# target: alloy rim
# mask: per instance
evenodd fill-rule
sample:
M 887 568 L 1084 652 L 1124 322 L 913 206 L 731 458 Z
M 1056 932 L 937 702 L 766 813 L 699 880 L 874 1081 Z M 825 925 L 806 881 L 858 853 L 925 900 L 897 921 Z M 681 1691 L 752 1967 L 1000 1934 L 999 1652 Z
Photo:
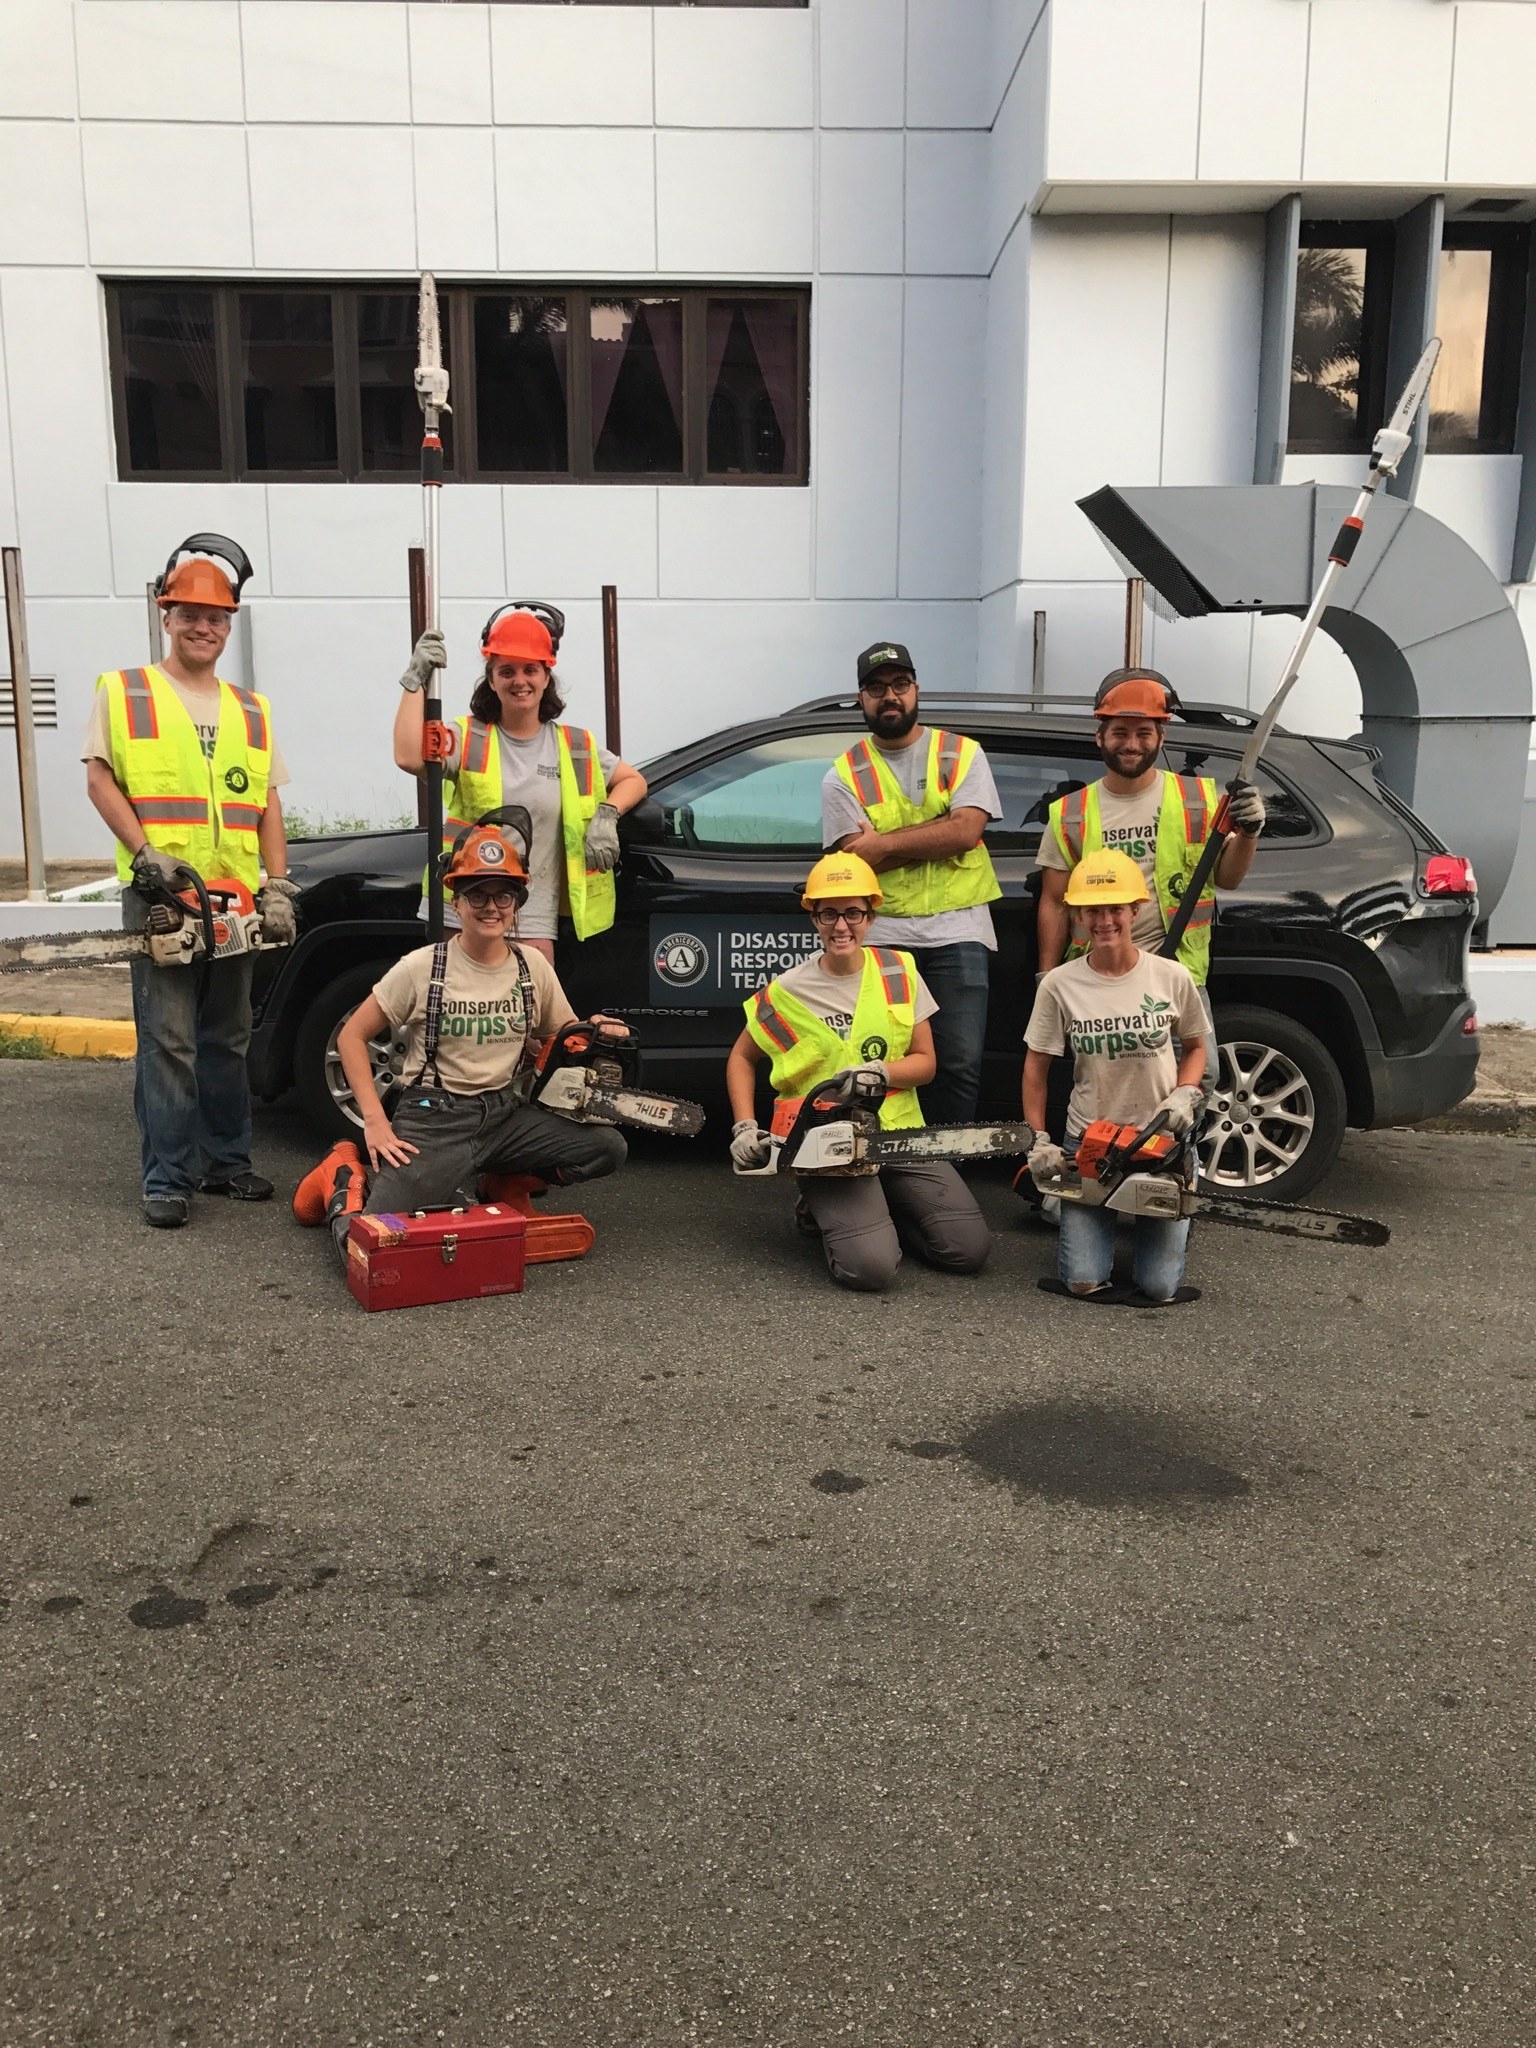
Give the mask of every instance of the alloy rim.
M 1219 1080 L 1212 1094 L 1200 1142 L 1202 1180 L 1212 1188 L 1251 1189 L 1271 1184 L 1297 1163 L 1314 1138 L 1317 1106 L 1305 1074 L 1290 1058 L 1272 1046 L 1250 1041 L 1222 1042 Z

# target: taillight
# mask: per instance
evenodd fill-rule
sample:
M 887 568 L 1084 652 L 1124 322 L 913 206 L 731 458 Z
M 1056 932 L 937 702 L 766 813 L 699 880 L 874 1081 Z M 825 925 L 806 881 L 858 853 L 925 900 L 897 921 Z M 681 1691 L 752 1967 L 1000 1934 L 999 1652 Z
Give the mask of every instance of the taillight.
M 1424 895 L 1476 895 L 1477 885 L 1471 861 L 1465 857 L 1446 854 L 1428 857 L 1421 884 Z
M 1464 1020 L 1462 1028 L 1462 1035 L 1479 1035 L 1479 1024 L 1477 1015 L 1475 1011 Z

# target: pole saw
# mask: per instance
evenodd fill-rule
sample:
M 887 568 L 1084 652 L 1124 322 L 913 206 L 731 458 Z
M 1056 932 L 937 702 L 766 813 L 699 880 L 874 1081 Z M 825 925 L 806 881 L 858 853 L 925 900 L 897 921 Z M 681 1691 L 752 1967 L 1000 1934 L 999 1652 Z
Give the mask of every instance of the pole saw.
M 1368 474 L 1351 512 L 1342 521 L 1317 588 L 1306 611 L 1278 687 L 1254 727 L 1241 758 L 1237 773 L 1219 804 L 1213 824 L 1158 951 L 1162 957 L 1175 958 L 1182 937 L 1217 864 L 1227 840 L 1230 798 L 1252 782 L 1260 759 L 1339 578 L 1354 556 L 1369 506 L 1383 480 L 1394 476 L 1411 443 L 1414 421 L 1425 400 L 1442 343 L 1433 337 L 1425 348 L 1388 423 L 1374 437 Z
M 440 631 L 440 492 L 443 481 L 443 453 L 439 430 L 439 415 L 452 412 L 448 400 L 449 377 L 442 361 L 441 332 L 435 278 L 429 270 L 421 275 L 418 312 L 418 361 L 414 382 L 424 421 L 421 455 L 421 479 L 424 495 L 424 535 L 426 628 Z M 423 756 L 426 778 L 426 826 L 428 845 L 427 929 L 430 941 L 436 945 L 444 933 L 444 901 L 438 871 L 443 842 L 443 728 L 440 671 L 434 669 L 425 687 L 423 713 Z

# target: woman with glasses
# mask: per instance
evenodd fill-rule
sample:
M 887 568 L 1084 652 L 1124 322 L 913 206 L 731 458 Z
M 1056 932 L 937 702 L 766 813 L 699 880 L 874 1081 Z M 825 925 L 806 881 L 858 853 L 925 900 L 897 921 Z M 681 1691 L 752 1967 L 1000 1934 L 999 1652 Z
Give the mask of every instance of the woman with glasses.
M 875 874 L 859 856 L 833 852 L 815 864 L 801 900 L 816 926 L 821 950 L 745 1001 L 747 1024 L 728 1056 L 727 1083 L 733 1118 L 731 1157 L 739 1168 L 764 1165 L 772 1149 L 755 1116 L 756 1068 L 767 1057 L 772 1087 L 781 1105 L 795 1102 L 836 1075 L 877 1076 L 887 1090 L 878 1116 L 884 1128 L 918 1128 L 925 1122 L 914 1091 L 933 1079 L 936 1062 L 930 1021 L 938 1007 L 907 952 L 864 945 L 865 933 L 883 898 Z M 982 1214 L 954 1167 L 945 1161 L 885 1166 L 877 1174 L 801 1178 L 796 1218 L 810 1234 L 819 1234 L 830 1273 L 838 1284 L 859 1291 L 878 1291 L 893 1282 L 904 1245 L 945 1271 L 975 1272 L 985 1263 L 991 1240 Z
M 458 916 L 458 928 L 438 947 L 424 946 L 396 961 L 341 1028 L 337 1051 L 362 1118 L 366 1164 L 355 1143 L 343 1141 L 301 1182 L 294 1198 L 294 1214 L 304 1224 L 330 1223 L 343 1264 L 350 1217 L 363 1210 L 403 1212 L 459 1199 L 473 1200 L 481 1177 L 525 1176 L 562 1186 L 606 1176 L 625 1162 L 626 1142 L 613 1127 L 578 1123 L 525 1101 L 513 1084 L 531 1051 L 576 1019 L 550 962 L 513 936 L 529 882 L 522 851 L 511 837 L 491 827 L 462 834 L 445 876 Z M 411 1076 L 392 1111 L 384 1108 L 374 1080 L 368 1042 L 392 1027 L 408 1034 L 403 1072 Z M 625 1031 L 619 1020 L 599 1015 L 590 1022 Z
M 619 860 L 618 819 L 646 797 L 647 785 L 640 772 L 600 745 L 591 731 L 558 722 L 565 707 L 554 668 L 565 626 L 562 612 L 539 601 L 504 604 L 488 619 L 480 640 L 485 669 L 471 697 L 469 713 L 444 727 L 445 852 L 462 829 L 509 805 L 525 808 L 532 822 L 527 904 L 520 921 L 519 941 L 552 962 L 559 917 L 569 915 L 579 941 L 612 927 L 616 901 L 613 871 Z M 394 749 L 397 766 L 417 776 L 424 770 L 423 694 L 433 671 L 447 665 L 443 634 L 430 630 L 420 637 L 401 681 L 403 695 L 395 717 Z

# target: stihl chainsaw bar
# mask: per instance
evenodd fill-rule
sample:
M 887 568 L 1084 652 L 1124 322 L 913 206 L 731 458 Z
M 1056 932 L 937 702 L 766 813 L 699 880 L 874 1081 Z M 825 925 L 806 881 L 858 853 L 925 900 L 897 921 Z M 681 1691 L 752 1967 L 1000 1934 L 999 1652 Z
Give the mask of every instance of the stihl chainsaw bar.
M 1377 1220 L 1347 1213 L 1267 1203 L 1238 1196 L 1196 1196 L 1195 1214 L 1238 1227 L 1374 1249 L 1390 1242 L 1390 1228 Z

